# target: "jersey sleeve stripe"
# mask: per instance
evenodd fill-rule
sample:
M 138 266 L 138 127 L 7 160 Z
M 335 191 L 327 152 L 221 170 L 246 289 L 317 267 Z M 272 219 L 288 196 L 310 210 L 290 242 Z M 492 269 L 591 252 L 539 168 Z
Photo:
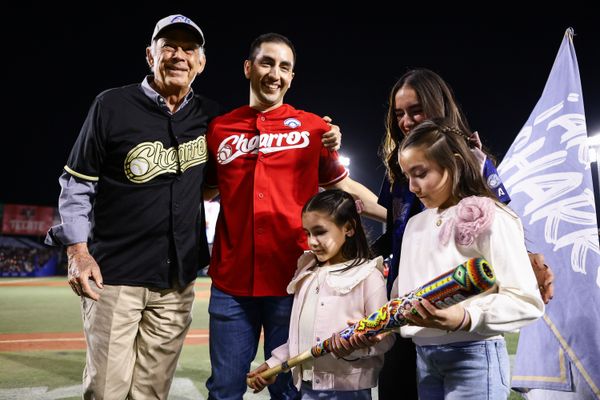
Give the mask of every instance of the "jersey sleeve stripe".
M 344 169 L 344 172 L 339 176 L 327 182 L 321 183 L 320 181 L 319 186 L 323 187 L 326 186 L 328 186 L 334 184 L 335 184 L 348 176 L 349 174 L 347 169 Z
M 67 173 L 68 173 L 78 178 L 89 181 L 96 182 L 99 180 L 99 177 L 96 177 L 83 174 L 77 172 L 72 169 L 66 165 L 65 164 L 64 169 Z

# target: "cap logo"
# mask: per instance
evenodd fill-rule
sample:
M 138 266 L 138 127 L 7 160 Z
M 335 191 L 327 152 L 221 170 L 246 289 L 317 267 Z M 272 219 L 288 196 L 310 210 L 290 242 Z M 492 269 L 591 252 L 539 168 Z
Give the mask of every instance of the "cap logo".
M 290 128 L 294 129 L 300 126 L 302 126 L 301 125 L 300 121 L 294 118 L 289 118 L 284 121 L 284 125 Z
M 181 22 L 182 23 L 191 24 L 192 22 L 190 19 L 182 15 L 176 15 L 171 21 L 171 23 L 177 23 Z
M 198 40 L 199 45 L 203 46 L 205 42 L 204 40 L 204 36 L 200 28 L 189 18 L 183 15 L 180 14 L 170 15 L 158 21 L 155 27 L 152 37 L 151 41 L 154 42 L 160 33 L 164 29 L 169 27 L 175 24 L 183 24 L 188 26 L 186 27 L 193 31 L 194 34 Z

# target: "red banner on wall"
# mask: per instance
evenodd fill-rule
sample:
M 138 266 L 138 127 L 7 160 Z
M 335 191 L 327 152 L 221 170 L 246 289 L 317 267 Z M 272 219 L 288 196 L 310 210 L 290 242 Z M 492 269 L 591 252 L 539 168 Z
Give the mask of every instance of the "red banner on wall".
M 44 236 L 53 223 L 55 209 L 51 207 L 28 205 L 8 204 L 4 204 L 3 210 L 2 229 L 2 234 L 23 235 L 29 235 Z

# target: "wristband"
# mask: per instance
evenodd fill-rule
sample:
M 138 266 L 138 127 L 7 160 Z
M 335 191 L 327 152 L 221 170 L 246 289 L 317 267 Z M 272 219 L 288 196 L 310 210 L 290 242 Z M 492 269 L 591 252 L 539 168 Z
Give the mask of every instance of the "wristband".
M 467 311 L 464 307 L 463 309 L 463 316 L 461 321 L 457 328 L 453 329 L 452 332 L 455 332 L 461 330 L 466 325 L 467 317 Z

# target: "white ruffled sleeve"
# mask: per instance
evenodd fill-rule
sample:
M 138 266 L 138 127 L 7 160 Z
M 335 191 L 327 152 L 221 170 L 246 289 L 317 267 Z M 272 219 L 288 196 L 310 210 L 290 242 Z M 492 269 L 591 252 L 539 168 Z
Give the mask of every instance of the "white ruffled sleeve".
M 524 234 L 521 222 L 514 214 L 503 206 L 497 205 L 496 214 L 490 234 L 481 235 L 477 240 L 477 246 L 480 252 L 492 265 L 496 274 L 498 288 L 497 292 L 478 297 L 469 302 L 466 308 L 471 318 L 470 332 L 476 332 L 482 335 L 493 335 L 516 330 L 542 316 L 544 312 L 544 306 L 524 243 Z

